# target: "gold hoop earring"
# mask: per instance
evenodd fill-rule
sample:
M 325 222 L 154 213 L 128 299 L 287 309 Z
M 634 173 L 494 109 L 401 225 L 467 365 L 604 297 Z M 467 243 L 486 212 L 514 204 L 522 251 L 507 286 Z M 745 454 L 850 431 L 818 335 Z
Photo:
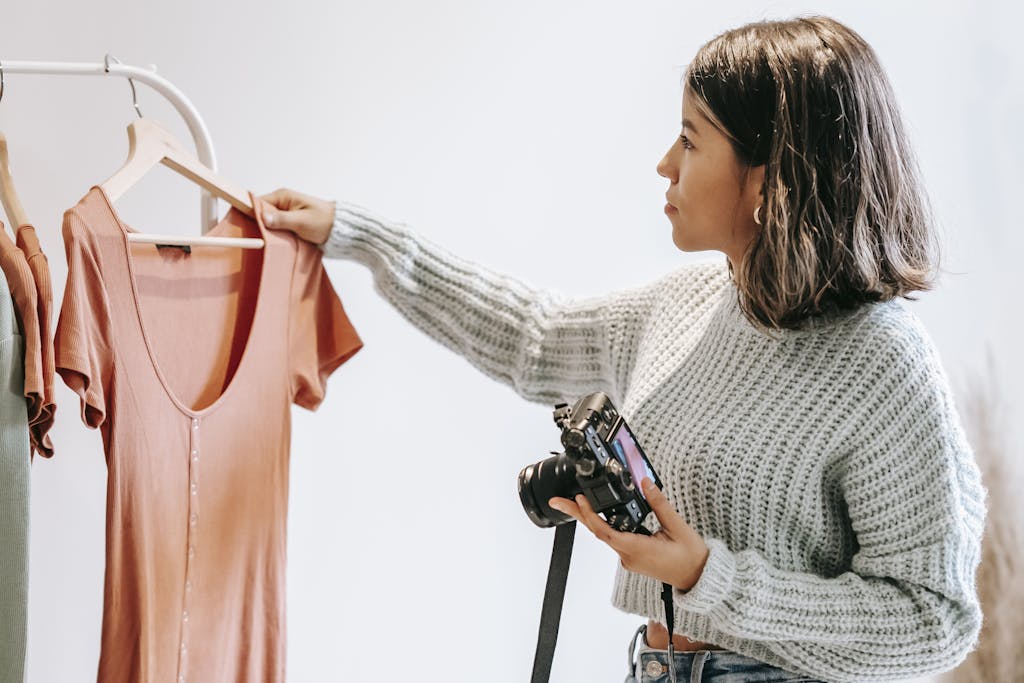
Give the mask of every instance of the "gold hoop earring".
M 753 218 L 755 223 L 758 225 L 762 225 L 762 220 L 761 222 L 760 215 L 761 205 L 758 205 L 755 209 Z

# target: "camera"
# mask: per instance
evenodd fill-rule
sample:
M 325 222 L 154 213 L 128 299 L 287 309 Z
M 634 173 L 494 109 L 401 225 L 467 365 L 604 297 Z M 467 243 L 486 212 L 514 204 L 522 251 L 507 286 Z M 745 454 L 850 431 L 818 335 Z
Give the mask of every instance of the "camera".
M 550 527 L 569 522 L 572 518 L 550 507 L 547 502 L 553 497 L 573 498 L 583 492 L 594 511 L 602 514 L 612 527 L 621 531 L 636 531 L 651 510 L 640 486 L 644 477 L 650 478 L 660 489 L 662 484 L 633 434 L 606 394 L 597 392 L 581 397 L 571 408 L 566 404 L 556 404 L 553 417 L 560 430 L 564 452 L 526 467 L 519 473 L 518 486 L 521 502 L 528 516 L 539 527 Z

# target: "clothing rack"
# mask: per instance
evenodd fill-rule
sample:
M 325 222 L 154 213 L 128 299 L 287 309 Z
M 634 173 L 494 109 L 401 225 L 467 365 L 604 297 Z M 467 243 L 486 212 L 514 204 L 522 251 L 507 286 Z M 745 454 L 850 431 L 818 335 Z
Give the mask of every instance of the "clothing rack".
M 198 159 L 211 170 L 216 171 L 216 160 L 212 141 L 207 128 L 196 108 L 184 94 L 168 80 L 157 74 L 155 64 L 145 68 L 121 63 L 108 54 L 102 63 L 73 62 L 0 61 L 0 79 L 13 74 L 106 76 L 115 76 L 128 78 L 135 99 L 134 80 L 143 82 L 165 97 L 184 119 L 195 143 Z M 218 223 L 217 198 L 203 189 L 201 196 L 201 223 L 204 234 Z M 141 116 L 136 98 L 133 103 Z

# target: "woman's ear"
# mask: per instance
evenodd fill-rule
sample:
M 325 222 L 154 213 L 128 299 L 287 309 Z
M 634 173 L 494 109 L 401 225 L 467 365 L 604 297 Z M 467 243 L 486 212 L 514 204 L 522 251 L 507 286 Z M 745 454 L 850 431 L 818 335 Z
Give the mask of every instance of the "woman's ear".
M 763 193 L 766 165 L 751 166 L 745 176 L 745 186 L 743 189 L 744 197 L 747 201 L 752 211 L 756 207 L 763 204 L 765 200 Z M 764 209 L 761 210 L 763 215 Z

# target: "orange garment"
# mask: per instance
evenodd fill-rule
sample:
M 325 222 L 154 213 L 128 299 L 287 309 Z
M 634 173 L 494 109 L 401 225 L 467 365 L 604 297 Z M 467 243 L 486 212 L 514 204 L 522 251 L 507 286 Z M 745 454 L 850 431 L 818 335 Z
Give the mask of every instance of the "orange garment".
M 267 242 L 263 251 L 194 246 L 190 255 L 178 248 L 128 243 L 129 227 L 120 220 L 106 195 L 98 185 L 65 214 L 63 229 L 69 273 L 56 335 L 56 365 L 61 378 L 81 397 L 83 421 L 101 430 L 108 469 L 104 609 L 98 681 L 139 681 L 268 682 L 285 680 L 285 561 L 291 402 L 314 410 L 324 397 L 326 377 L 363 346 L 322 268 L 319 249 L 286 233 L 266 230 L 262 220 L 263 202 L 251 194 L 257 216 L 255 220 L 232 208 L 211 235 L 261 237 Z
M 52 452 L 48 437 L 43 444 L 39 439 L 45 435 L 45 429 L 40 430 L 39 425 L 46 422 L 46 396 L 42 354 L 43 344 L 40 325 L 38 296 L 31 268 L 24 253 L 11 238 L 0 222 L 0 267 L 7 279 L 24 342 L 24 394 L 27 400 L 28 422 L 32 449 L 49 456 Z
M 54 422 L 56 409 L 54 391 L 54 380 L 55 368 L 51 312 L 52 308 L 52 287 L 48 261 L 40 246 L 34 227 L 30 225 L 23 225 L 16 230 L 16 244 L 23 253 L 31 271 L 37 295 L 37 307 L 41 348 L 40 357 L 42 374 L 43 396 L 39 417 L 35 424 L 30 424 L 30 431 L 33 445 L 38 452 L 45 457 L 52 457 L 53 447 L 48 433 Z

